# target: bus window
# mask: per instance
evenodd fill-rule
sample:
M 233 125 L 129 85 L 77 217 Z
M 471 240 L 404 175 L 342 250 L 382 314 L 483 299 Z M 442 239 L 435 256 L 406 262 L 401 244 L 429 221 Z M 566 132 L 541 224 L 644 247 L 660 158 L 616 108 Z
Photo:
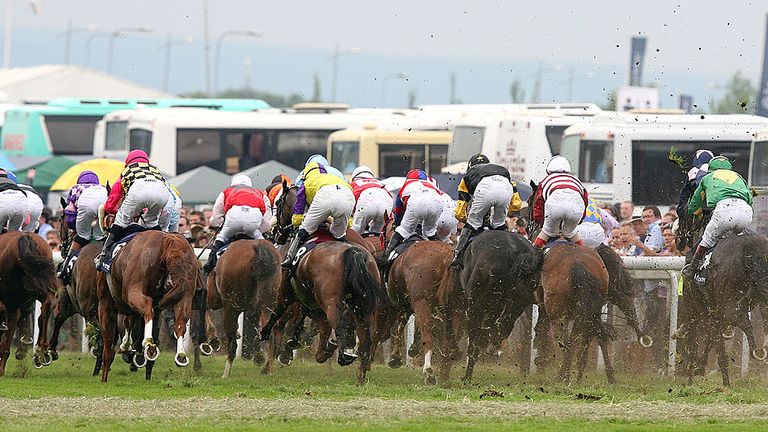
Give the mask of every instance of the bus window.
M 45 115 L 44 120 L 50 140 L 53 154 L 76 155 L 88 155 L 93 153 L 93 140 L 96 124 L 101 118 L 96 116 L 59 116 Z
M 679 193 L 685 174 L 680 168 L 668 160 L 670 148 L 674 146 L 678 154 L 688 157 L 696 150 L 704 148 L 712 150 L 714 154 L 723 154 L 731 160 L 735 171 L 739 172 L 742 176 L 746 176 L 748 171 L 750 142 L 694 141 L 632 141 L 632 199 L 637 204 L 672 204 L 678 201 Z
M 331 154 L 331 162 L 333 166 L 338 168 L 344 175 L 351 175 L 354 170 L 358 165 L 360 160 L 360 145 L 359 141 L 336 141 L 332 143 Z
M 379 177 L 384 178 L 398 176 L 404 176 L 410 169 L 424 169 L 425 157 L 425 146 L 420 145 L 379 144 Z
M 115 150 L 120 151 L 125 150 L 128 121 L 111 121 L 106 123 L 106 133 L 105 150 Z
M 567 126 L 555 126 L 549 125 L 545 127 L 545 132 L 546 136 L 552 155 L 560 154 L 564 131 L 569 127 Z
M 242 156 L 239 160 L 239 168 L 237 172 L 242 171 L 265 162 L 267 158 L 265 136 L 264 132 L 258 131 L 249 131 L 242 134 L 242 138 L 239 144 L 241 148 L 241 152 Z
M 221 170 L 225 168 L 222 159 L 221 132 L 214 130 L 191 130 L 179 129 L 177 132 L 177 164 L 176 171 L 177 175 L 189 171 L 202 165 Z
M 427 169 L 428 175 L 433 175 L 441 173 L 441 169 L 445 167 L 447 163 L 448 145 L 429 145 L 429 163 Z
M 484 127 L 462 126 L 456 126 L 453 133 L 448 160 L 450 164 L 468 161 L 471 156 L 481 152 L 485 129 Z
M 574 135 L 565 138 L 562 143 L 561 152 L 564 157 L 568 159 L 574 172 L 582 181 L 594 183 L 611 183 L 613 180 L 613 141 L 599 140 L 580 140 L 578 136 Z
M 751 186 L 768 186 L 768 141 L 756 141 L 754 144 L 754 152 L 752 156 L 753 160 Z
M 151 131 L 143 129 L 131 129 L 129 133 L 129 150 L 143 150 L 149 155 L 151 151 L 151 145 L 153 133 Z
M 303 131 L 281 131 L 277 132 L 277 141 L 276 145 L 277 151 L 277 160 L 282 163 L 294 167 L 303 167 L 307 159 L 314 154 L 326 154 L 328 136 L 334 131 L 328 130 L 305 130 Z

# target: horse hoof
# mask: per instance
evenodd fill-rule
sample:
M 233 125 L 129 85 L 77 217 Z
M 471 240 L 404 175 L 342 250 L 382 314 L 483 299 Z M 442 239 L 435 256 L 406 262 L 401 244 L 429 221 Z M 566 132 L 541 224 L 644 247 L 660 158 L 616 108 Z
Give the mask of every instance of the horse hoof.
M 59 359 L 58 352 L 54 350 L 50 350 L 49 353 L 52 359 L 52 361 L 55 361 Z
M 254 364 L 259 365 L 263 365 L 266 361 L 265 357 L 262 352 L 258 352 L 253 355 L 253 360 Z
M 391 358 L 388 363 L 388 366 L 393 369 L 395 369 L 400 368 L 403 364 L 403 363 L 401 358 Z
M 17 351 L 15 354 L 15 359 L 19 361 L 23 360 L 25 356 L 25 351 Z
M 41 360 L 39 355 L 37 354 L 36 353 L 33 357 L 33 364 L 34 368 L 39 369 L 40 369 L 44 367 L 44 365 Z
M 425 384 L 430 385 L 436 385 L 437 383 L 436 377 L 433 375 L 426 375 L 425 378 Z
M 133 356 L 132 361 L 132 365 L 138 369 L 143 368 L 147 365 L 147 359 L 145 355 L 138 353 Z
M 293 357 L 294 356 L 282 353 L 278 355 L 278 361 L 284 366 L 288 366 L 292 363 L 293 359 Z
M 44 366 L 49 366 L 53 361 L 54 360 L 52 355 L 49 351 L 45 351 L 42 355 L 42 362 Z
M 352 364 L 358 356 L 353 349 L 347 348 L 341 353 L 338 358 L 338 362 L 340 366 L 346 366 Z
M 21 344 L 26 345 L 32 345 L 33 343 L 32 337 L 30 336 L 21 336 L 20 339 Z
M 724 339 L 730 339 L 734 337 L 735 335 L 735 329 L 731 327 L 721 334 Z
M 653 346 L 653 340 L 652 336 L 644 335 L 640 337 L 639 341 L 642 347 L 647 348 Z
M 222 344 L 220 340 L 221 339 L 215 338 L 211 340 L 210 339 L 209 343 L 213 350 L 213 351 L 218 352 L 219 352 L 222 347 Z
M 136 355 L 135 351 L 125 351 L 121 353 L 121 357 L 124 362 L 128 364 L 132 364 L 134 359 L 135 353 Z
M 199 345 L 199 350 L 202 355 L 207 357 L 212 355 L 214 351 L 212 347 L 209 343 L 205 342 Z
M 286 347 L 291 350 L 295 350 L 299 348 L 300 348 L 300 343 L 297 339 L 291 338 L 286 343 Z
M 158 358 L 159 354 L 159 348 L 156 344 L 152 343 L 149 343 L 144 346 L 143 353 L 145 357 L 146 357 L 148 361 L 154 361 Z
M 465 385 L 467 385 L 471 383 L 471 377 L 469 376 L 464 376 L 462 379 L 462 383 Z
M 98 357 L 97 351 L 96 347 L 92 346 L 91 346 L 89 350 L 91 355 L 94 359 L 97 359 Z
M 412 358 L 418 357 L 421 353 L 421 349 L 416 344 L 412 344 L 410 348 L 408 350 L 408 356 Z
M 757 348 L 752 351 L 752 355 L 755 359 L 759 361 L 763 361 L 767 359 L 768 357 L 768 352 L 765 347 L 759 347 L 761 348 Z
M 189 360 L 188 356 L 184 353 L 177 353 L 174 358 L 175 362 L 178 367 L 187 367 L 189 364 Z

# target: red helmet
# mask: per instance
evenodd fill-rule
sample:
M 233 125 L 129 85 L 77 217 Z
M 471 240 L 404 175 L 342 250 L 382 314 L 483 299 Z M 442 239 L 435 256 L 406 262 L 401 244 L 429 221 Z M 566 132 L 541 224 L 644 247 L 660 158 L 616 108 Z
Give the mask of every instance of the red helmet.
M 125 160 L 125 165 L 128 165 L 132 163 L 139 162 L 149 163 L 149 159 L 147 153 L 142 150 L 132 150 L 127 156 Z
M 414 170 L 410 170 L 407 174 L 406 179 L 417 179 L 426 180 L 429 178 L 428 177 L 424 171 L 417 169 L 412 169 Z

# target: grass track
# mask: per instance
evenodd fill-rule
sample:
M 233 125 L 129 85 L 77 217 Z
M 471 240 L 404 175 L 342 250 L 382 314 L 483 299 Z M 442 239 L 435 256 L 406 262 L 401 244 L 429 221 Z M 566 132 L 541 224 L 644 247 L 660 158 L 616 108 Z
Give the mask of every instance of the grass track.
M 454 368 L 453 381 L 440 387 L 422 385 L 419 370 L 406 368 L 393 370 L 376 364 L 365 386 L 354 385 L 356 366 L 343 368 L 298 361 L 288 368 L 278 368 L 272 376 L 263 376 L 250 362 L 236 361 L 230 380 L 222 380 L 223 360 L 220 356 L 204 359 L 204 371 L 200 374 L 173 366 L 170 355 L 161 356 L 151 382 L 144 381 L 143 371 L 133 375 L 118 358 L 108 384 L 101 384 L 96 377 L 91 377 L 92 359 L 86 355 L 65 354 L 50 367 L 39 370 L 30 369 L 11 359 L 7 376 L 0 380 L 0 430 L 61 429 L 161 429 L 241 430 L 245 428 L 288 431 L 310 429 L 317 431 L 359 428 L 378 430 L 406 429 L 478 430 L 519 430 L 534 428 L 541 430 L 683 430 L 721 430 L 768 427 L 768 388 L 766 380 L 753 379 L 737 380 L 731 390 L 719 387 L 719 376 L 715 375 L 688 387 L 683 380 L 652 376 L 634 377 L 619 375 L 620 385 L 609 387 L 601 375 L 590 373 L 582 384 L 569 387 L 543 376 L 525 377 L 513 372 L 511 367 L 481 364 L 477 370 L 475 384 L 464 386 L 459 382 L 460 371 Z M 489 388 L 504 393 L 503 397 L 480 397 Z M 598 401 L 577 400 L 578 393 L 601 397 Z

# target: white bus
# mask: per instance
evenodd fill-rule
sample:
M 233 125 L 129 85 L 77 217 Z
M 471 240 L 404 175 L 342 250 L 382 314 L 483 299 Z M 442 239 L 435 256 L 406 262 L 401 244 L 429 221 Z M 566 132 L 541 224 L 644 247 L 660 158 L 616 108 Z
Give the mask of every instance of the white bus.
M 592 196 L 604 202 L 631 201 L 638 205 L 676 205 L 685 171 L 667 159 L 672 148 L 689 163 L 692 153 L 698 149 L 710 149 L 716 154 L 726 155 L 733 163 L 734 169 L 747 178 L 752 137 L 757 131 L 768 127 L 768 119 L 746 115 L 703 115 L 612 113 L 595 117 L 592 122 L 574 125 L 565 131 L 560 153 L 570 161 L 575 174 L 582 180 Z
M 492 161 L 508 168 L 514 179 L 538 179 L 544 176 L 546 162 L 554 154 L 559 153 L 563 132 L 570 126 L 576 123 L 587 121 L 602 110 L 594 104 L 575 104 L 542 104 L 518 105 L 516 110 L 499 113 L 468 116 L 456 123 L 448 155 L 448 167 L 443 171 L 455 174 L 466 173 L 466 163 L 473 154 L 484 152 Z
M 754 225 L 756 229 L 760 234 L 768 236 L 768 130 L 763 130 L 755 135 L 752 145 L 752 149 L 750 153 L 751 160 L 749 170 L 749 181 L 750 187 L 758 194 L 754 198 L 753 209 L 754 207 Z
M 139 149 L 146 150 L 155 165 L 167 175 L 174 176 L 203 165 L 233 174 L 270 160 L 275 160 L 301 170 L 307 158 L 314 153 L 326 154 L 328 136 L 335 131 L 348 128 L 360 128 L 371 125 L 396 125 L 408 122 L 414 111 L 372 110 L 291 111 L 269 110 L 262 112 L 228 112 L 204 110 L 193 108 L 171 108 L 162 110 L 154 109 L 135 110 L 115 114 L 114 122 L 127 122 L 127 143 L 111 142 L 108 135 L 102 148 L 95 142 L 94 153 L 96 157 L 122 158 L 131 150 Z M 110 118 L 105 121 L 106 131 L 110 130 Z

